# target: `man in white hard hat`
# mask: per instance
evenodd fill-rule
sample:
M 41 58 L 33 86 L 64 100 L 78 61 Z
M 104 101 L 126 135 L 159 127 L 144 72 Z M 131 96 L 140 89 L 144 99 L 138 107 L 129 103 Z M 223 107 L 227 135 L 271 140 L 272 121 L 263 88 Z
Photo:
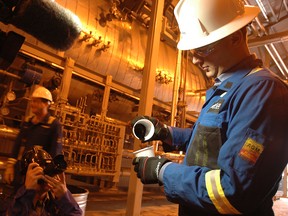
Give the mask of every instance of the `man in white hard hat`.
M 13 183 L 17 188 L 21 184 L 21 180 L 15 167 L 15 163 L 21 159 L 23 152 L 24 152 L 36 146 L 42 148 L 46 151 L 53 157 L 62 153 L 62 127 L 59 121 L 49 113 L 49 107 L 53 100 L 52 96 L 49 90 L 39 85 L 33 92 L 31 96 L 30 106 L 33 117 L 29 116 L 23 123 L 20 131 L 16 139 L 15 144 L 13 147 L 12 157 L 8 158 L 8 162 L 6 170 L 4 174 L 4 182 L 9 184 Z M 18 169 L 17 164 L 16 169 Z
M 162 157 L 138 157 L 133 160 L 134 168 L 138 176 L 144 184 L 155 183 L 163 184 L 167 199 L 179 205 L 179 215 L 183 216 L 194 215 L 199 216 L 234 215 L 257 216 L 273 216 L 273 197 L 277 191 L 281 175 L 288 162 L 287 128 L 288 116 L 288 87 L 279 77 L 262 66 L 262 62 L 248 52 L 246 26 L 258 15 L 259 8 L 251 6 L 244 6 L 242 0 L 180 0 L 175 9 L 175 15 L 180 29 L 181 37 L 177 47 L 182 50 L 190 50 L 193 55 L 193 62 L 205 71 L 207 76 L 215 79 L 215 86 L 207 91 L 206 99 L 198 119 L 192 129 L 185 129 L 165 126 L 153 117 L 141 116 L 132 121 L 132 126 L 137 129 L 139 136 L 143 141 L 160 140 L 166 145 L 166 149 L 183 148 L 186 152 L 183 164 L 173 163 Z M 136 128 L 140 118 L 148 120 L 154 125 L 154 135 L 146 139 L 141 127 Z

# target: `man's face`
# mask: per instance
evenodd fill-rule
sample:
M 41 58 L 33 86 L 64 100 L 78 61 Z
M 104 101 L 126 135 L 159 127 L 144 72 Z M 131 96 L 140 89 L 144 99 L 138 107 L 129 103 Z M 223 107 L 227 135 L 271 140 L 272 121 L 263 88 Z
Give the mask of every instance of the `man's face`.
M 49 186 L 46 182 L 42 182 L 44 183 L 38 184 L 38 188 L 36 190 L 39 195 L 40 196 L 49 191 L 50 187 Z
M 45 101 L 40 98 L 32 98 L 31 103 L 31 109 L 32 113 L 37 114 L 41 113 L 48 108 L 49 104 L 48 106 L 48 102 Z
M 228 38 L 225 38 L 221 40 L 200 48 L 194 50 L 190 50 L 193 56 L 193 64 L 197 65 L 197 66 L 205 72 L 207 77 L 211 78 L 215 78 L 228 69 L 227 66 L 227 58 L 229 62 L 229 56 L 230 55 L 226 54 L 231 52 L 227 52 L 229 48 L 229 47 L 226 42 L 228 42 Z

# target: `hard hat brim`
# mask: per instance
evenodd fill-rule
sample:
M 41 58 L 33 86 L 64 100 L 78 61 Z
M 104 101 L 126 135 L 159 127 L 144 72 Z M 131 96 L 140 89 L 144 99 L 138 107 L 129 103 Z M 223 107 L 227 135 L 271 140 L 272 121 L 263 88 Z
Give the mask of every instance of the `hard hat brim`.
M 195 49 L 208 45 L 224 38 L 240 29 L 248 24 L 257 16 L 260 11 L 261 10 L 257 7 L 251 6 L 246 6 L 245 4 L 245 11 L 242 15 L 237 17 L 227 24 L 216 30 L 204 37 L 195 37 L 195 35 L 191 34 L 181 35 L 180 41 L 178 42 L 177 47 L 180 50 L 188 50 Z

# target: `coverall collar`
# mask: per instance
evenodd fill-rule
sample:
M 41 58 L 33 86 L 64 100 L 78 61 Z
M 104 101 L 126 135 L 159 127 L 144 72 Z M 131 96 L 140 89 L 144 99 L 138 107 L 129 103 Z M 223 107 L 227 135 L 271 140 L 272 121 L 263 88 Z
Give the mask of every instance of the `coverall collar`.
M 45 117 L 44 116 L 43 120 L 36 124 L 46 124 L 48 122 L 49 118 L 51 115 L 50 113 L 47 113 Z M 30 123 L 32 123 L 32 119 L 36 116 L 33 115 L 29 120 Z
M 248 74 L 251 70 L 255 68 L 255 67 L 262 66 L 262 62 L 260 59 L 256 59 L 256 57 L 253 53 L 241 62 L 230 69 L 224 73 L 217 77 L 220 81 L 220 84 L 217 85 L 217 91 L 222 90 L 222 92 L 226 92 L 230 89 L 232 88 L 233 84 L 237 83 L 239 81 Z M 207 100 L 216 92 L 214 87 L 212 87 L 206 92 Z

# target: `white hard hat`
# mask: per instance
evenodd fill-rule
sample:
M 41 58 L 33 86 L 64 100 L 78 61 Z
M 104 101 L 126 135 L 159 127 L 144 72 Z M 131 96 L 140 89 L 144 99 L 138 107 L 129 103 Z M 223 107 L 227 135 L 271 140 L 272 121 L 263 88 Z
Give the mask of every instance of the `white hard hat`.
M 30 97 L 35 98 L 40 98 L 45 99 L 51 102 L 53 102 L 52 96 L 51 92 L 47 89 L 41 86 L 40 86 L 36 88 L 32 94 L 32 96 Z
M 248 24 L 257 16 L 260 11 L 259 7 L 244 5 L 243 0 L 180 0 L 175 8 L 174 13 L 178 23 L 181 35 L 180 40 L 177 46 L 179 50 L 186 50 L 199 48 L 208 45 L 221 39 L 235 32 Z

